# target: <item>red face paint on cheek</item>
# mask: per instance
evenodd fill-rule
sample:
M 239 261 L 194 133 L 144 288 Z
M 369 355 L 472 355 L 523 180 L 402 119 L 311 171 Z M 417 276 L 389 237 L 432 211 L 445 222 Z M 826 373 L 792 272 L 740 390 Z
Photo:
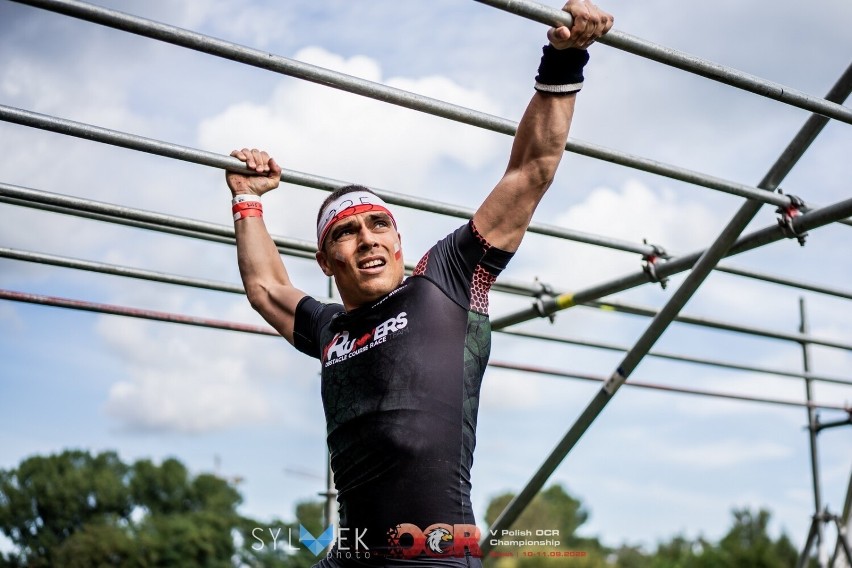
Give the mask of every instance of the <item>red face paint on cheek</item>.
M 344 256 L 340 253 L 338 252 L 337 254 L 336 252 L 334 257 L 338 264 L 342 266 L 346 264 Z
M 394 256 L 395 260 L 399 260 L 401 257 L 401 251 L 400 244 L 397 242 L 394 246 Z

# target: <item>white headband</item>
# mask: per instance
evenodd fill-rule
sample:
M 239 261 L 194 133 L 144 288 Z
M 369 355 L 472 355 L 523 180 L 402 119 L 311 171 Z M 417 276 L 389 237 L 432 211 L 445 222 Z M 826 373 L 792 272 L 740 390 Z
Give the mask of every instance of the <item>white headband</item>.
M 381 211 L 389 215 L 396 228 L 396 222 L 386 203 L 379 197 L 371 192 L 361 191 L 354 191 L 343 195 L 326 205 L 321 214 L 317 226 L 317 245 L 321 250 L 323 241 L 331 227 L 345 217 L 369 211 Z

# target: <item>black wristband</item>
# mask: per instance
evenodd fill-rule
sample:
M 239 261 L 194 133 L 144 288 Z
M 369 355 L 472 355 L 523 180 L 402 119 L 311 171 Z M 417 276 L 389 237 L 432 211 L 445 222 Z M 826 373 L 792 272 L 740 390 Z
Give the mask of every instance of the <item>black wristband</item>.
M 589 55 L 586 50 L 573 48 L 557 49 L 549 44 L 543 47 L 543 53 L 536 78 L 535 89 L 542 92 L 561 94 L 575 93 L 582 88 L 584 79 L 583 68 L 589 60 Z

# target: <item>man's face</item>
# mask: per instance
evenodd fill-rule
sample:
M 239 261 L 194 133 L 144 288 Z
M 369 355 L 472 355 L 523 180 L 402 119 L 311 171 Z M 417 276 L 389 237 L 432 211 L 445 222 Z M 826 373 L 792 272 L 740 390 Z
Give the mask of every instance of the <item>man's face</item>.
M 402 257 L 400 236 L 388 214 L 376 210 L 346 217 L 334 224 L 327 233 L 322 249 L 317 254 L 317 260 L 325 275 L 334 277 L 346 310 L 353 309 L 380 298 L 398 286 L 404 277 L 404 265 Z

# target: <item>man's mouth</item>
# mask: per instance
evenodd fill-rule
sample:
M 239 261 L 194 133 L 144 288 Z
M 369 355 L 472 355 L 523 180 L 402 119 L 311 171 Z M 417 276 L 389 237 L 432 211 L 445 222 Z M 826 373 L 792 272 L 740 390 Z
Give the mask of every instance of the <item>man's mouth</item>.
M 373 258 L 375 259 L 370 259 L 364 260 L 358 263 L 358 267 L 362 269 L 367 269 L 379 267 L 383 266 L 387 263 L 384 259 L 378 258 L 379 259 Z

